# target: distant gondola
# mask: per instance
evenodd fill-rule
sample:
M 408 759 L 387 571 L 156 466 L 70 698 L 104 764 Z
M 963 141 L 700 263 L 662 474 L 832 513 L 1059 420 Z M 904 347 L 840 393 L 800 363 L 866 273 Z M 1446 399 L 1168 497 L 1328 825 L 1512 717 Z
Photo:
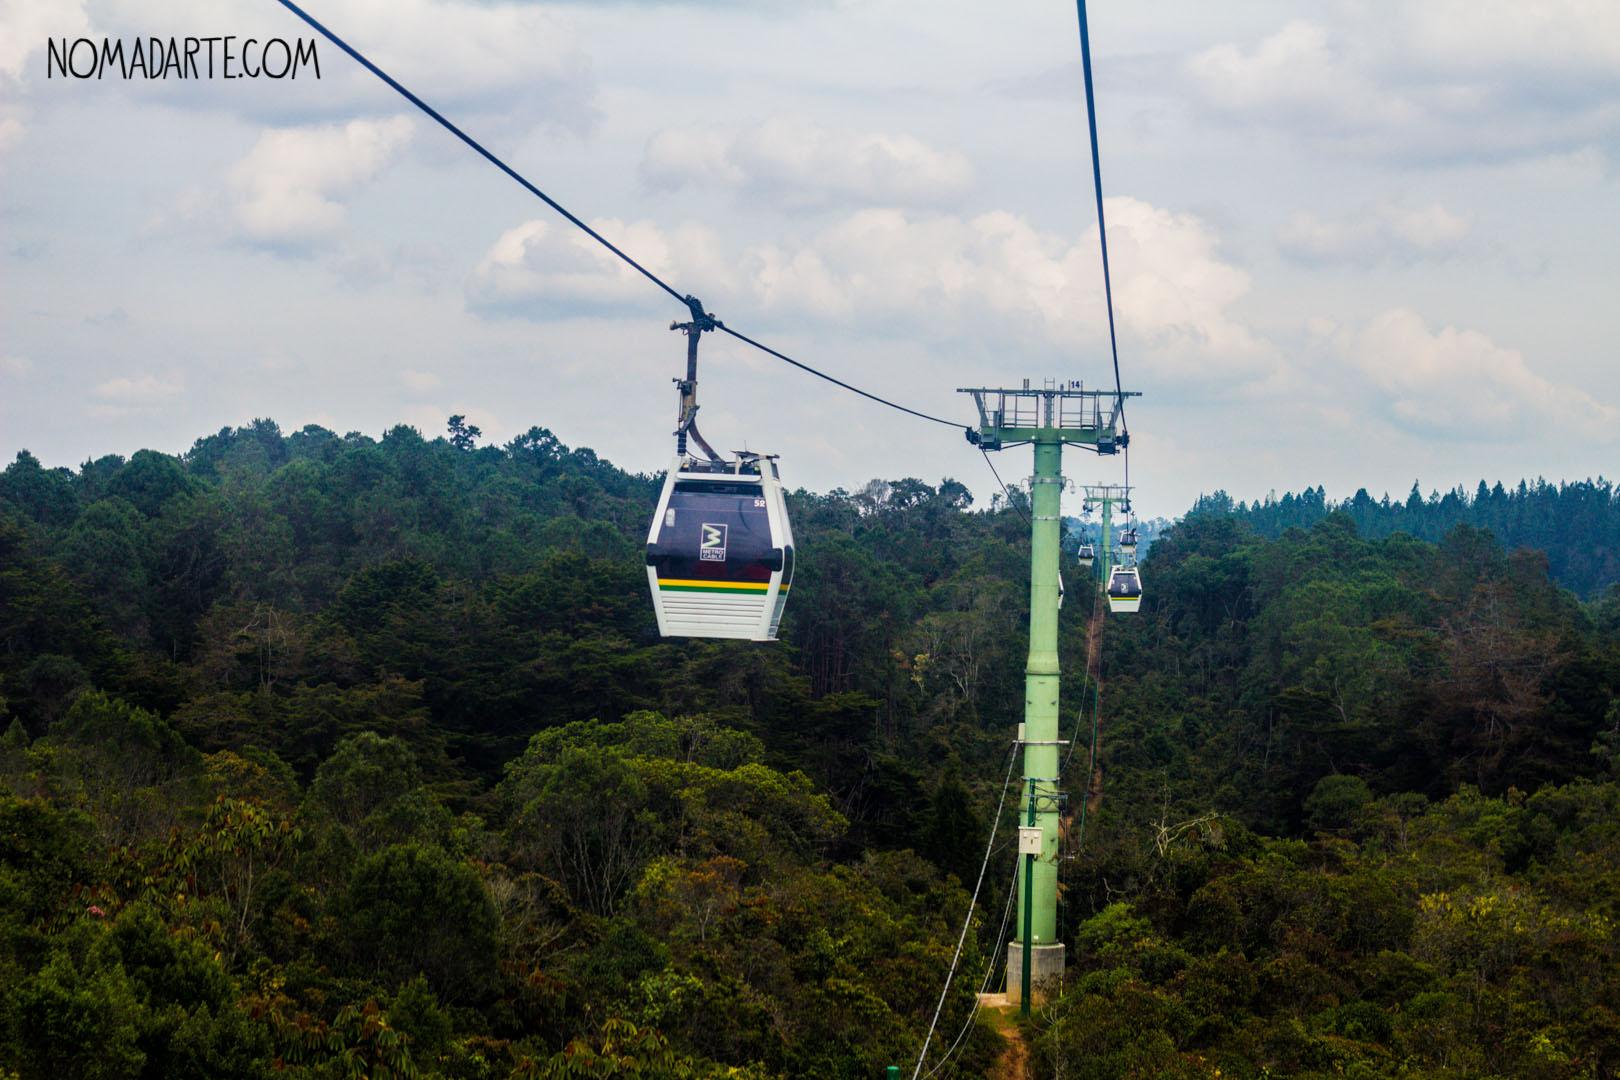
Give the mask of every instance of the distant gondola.
M 1120 545 L 1122 551 L 1128 554 L 1134 553 L 1138 545 L 1137 529 L 1133 526 L 1124 531 L 1121 536 Z
M 1111 612 L 1132 613 L 1139 611 L 1142 593 L 1142 587 L 1139 572 L 1135 566 L 1121 566 L 1113 568 L 1107 588 L 1107 596 Z
M 1080 545 L 1078 552 L 1078 564 L 1082 567 L 1091 568 L 1095 561 L 1095 552 L 1094 548 L 1090 543 Z
M 660 635 L 775 641 L 793 572 L 793 541 L 775 457 L 741 452 L 733 462 L 704 462 L 678 456 L 670 466 L 647 540 L 646 563 Z

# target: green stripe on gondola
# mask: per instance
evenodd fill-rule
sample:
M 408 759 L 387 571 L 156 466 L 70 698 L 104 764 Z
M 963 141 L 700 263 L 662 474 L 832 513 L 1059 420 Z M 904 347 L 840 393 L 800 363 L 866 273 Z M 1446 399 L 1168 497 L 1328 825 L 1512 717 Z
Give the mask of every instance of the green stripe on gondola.
M 659 580 L 659 591 L 678 591 L 704 593 L 726 593 L 759 596 L 768 592 L 768 583 L 724 582 L 675 581 L 668 582 Z

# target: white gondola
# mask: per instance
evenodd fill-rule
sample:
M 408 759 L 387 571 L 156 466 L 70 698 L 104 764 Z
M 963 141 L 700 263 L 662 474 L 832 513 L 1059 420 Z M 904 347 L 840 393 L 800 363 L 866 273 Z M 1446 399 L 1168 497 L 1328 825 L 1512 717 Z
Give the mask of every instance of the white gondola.
M 1078 564 L 1082 567 L 1090 568 L 1094 565 L 1095 559 L 1095 551 L 1093 545 L 1087 543 L 1080 545 L 1078 552 Z
M 647 541 L 646 564 L 659 630 L 662 636 L 775 640 L 793 575 L 793 540 L 775 456 L 739 452 L 733 462 L 704 462 L 678 455 L 669 468 Z
M 1112 569 L 1107 588 L 1107 594 L 1110 611 L 1124 613 L 1134 613 L 1138 611 L 1141 603 L 1142 587 L 1139 572 L 1135 566 L 1118 566 Z
M 1127 554 L 1131 554 L 1136 551 L 1138 544 L 1137 529 L 1133 526 L 1124 531 L 1121 536 L 1120 545 L 1122 551 Z

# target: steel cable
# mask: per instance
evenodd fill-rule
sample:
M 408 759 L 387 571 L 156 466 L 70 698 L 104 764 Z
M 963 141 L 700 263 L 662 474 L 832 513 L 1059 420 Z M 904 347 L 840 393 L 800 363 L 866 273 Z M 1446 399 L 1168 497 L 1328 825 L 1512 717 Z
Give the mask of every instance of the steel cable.
M 388 74 L 291 0 L 276 0 L 282 5 L 520 185 L 658 287 L 690 309 L 697 311 L 696 302 L 691 295 L 682 293 L 656 275 L 545 193 L 471 136 Z M 962 424 L 915 410 L 853 386 L 792 358 L 726 326 L 716 319 L 714 327 L 782 361 L 868 399 L 917 417 L 956 428 L 965 428 Z
M 1110 269 L 1109 264 L 1100 167 L 1100 157 L 1095 108 L 1088 25 L 1085 0 L 1077 0 L 1077 7 L 1081 41 L 1083 71 L 1100 242 L 1113 367 L 1116 380 L 1116 411 L 1124 428 L 1124 399 L 1120 374 L 1114 311 L 1112 303 Z
M 1008 750 L 1008 765 L 1000 798 L 992 822 L 992 826 L 983 861 L 950 967 L 948 971 L 934 1015 L 914 1069 L 912 1080 L 916 1080 L 919 1075 L 940 1016 L 964 946 L 966 936 L 994 847 L 995 836 L 998 829 L 1008 787 L 1017 758 L 1015 742 Z

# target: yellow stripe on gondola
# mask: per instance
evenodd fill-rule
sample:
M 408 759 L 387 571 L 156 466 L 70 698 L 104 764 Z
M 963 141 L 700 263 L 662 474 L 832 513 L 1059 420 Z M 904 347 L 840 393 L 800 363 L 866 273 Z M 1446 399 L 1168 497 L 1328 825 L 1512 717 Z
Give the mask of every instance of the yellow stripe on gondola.
M 755 582 L 736 582 L 659 578 L 658 583 L 659 590 L 723 592 L 758 593 L 769 591 L 769 583 Z M 789 585 L 783 585 L 779 591 L 783 593 L 789 592 Z
M 769 588 L 769 582 L 738 582 L 703 580 L 669 579 L 659 578 L 658 583 L 661 589 L 721 591 L 742 592 L 766 592 Z

